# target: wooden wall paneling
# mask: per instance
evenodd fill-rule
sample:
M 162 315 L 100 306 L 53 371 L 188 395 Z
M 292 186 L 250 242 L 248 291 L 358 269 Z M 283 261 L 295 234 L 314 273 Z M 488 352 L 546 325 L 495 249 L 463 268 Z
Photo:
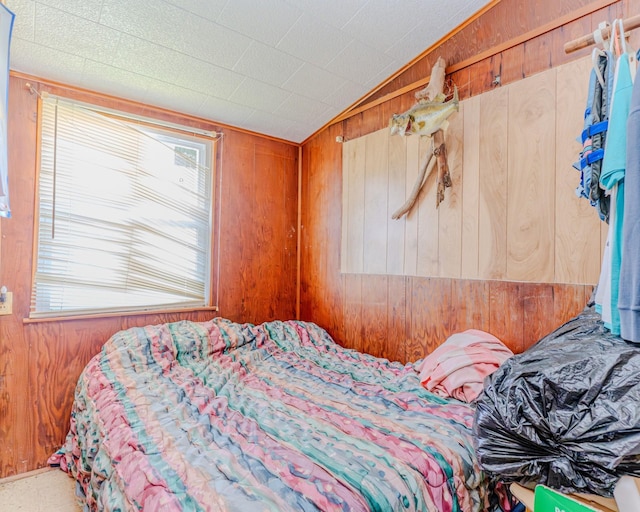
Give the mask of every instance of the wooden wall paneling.
M 437 166 L 432 171 L 426 179 L 414 208 L 417 208 L 418 220 L 417 263 L 417 276 L 437 276 L 439 272 L 438 267 L 438 210 L 436 206 Z M 432 151 L 432 139 L 428 137 L 420 137 L 419 148 L 420 162 L 424 162 L 428 151 Z
M 520 44 L 502 52 L 501 69 L 501 84 L 506 85 L 524 78 L 524 65 L 525 57 L 524 44 Z
M 390 218 L 394 211 L 404 203 L 407 186 L 412 186 L 407 183 L 407 138 L 395 135 L 388 138 L 388 207 L 386 212 L 387 232 L 387 266 L 386 273 L 393 275 L 403 275 L 405 259 L 405 218 L 397 219 Z
M 220 315 L 233 321 L 247 318 L 251 307 L 244 290 L 251 294 L 258 284 L 258 276 L 246 262 L 251 260 L 258 249 L 252 228 L 255 197 L 254 146 L 251 136 L 232 133 L 225 135 L 223 142 L 225 146 L 222 173 L 222 197 L 227 199 L 221 204 L 221 240 L 225 240 L 220 249 L 221 253 L 220 300 Z
M 386 340 L 385 349 L 381 356 L 393 361 L 397 361 L 406 362 L 405 355 L 405 344 L 408 337 L 407 326 L 407 318 L 411 313 L 407 306 L 407 282 L 408 278 L 404 276 L 389 276 L 388 281 L 388 309 L 387 313 L 388 321 L 388 335 Z
M 463 145 L 462 145 L 464 125 L 464 101 L 460 106 L 460 111 L 449 118 L 449 126 L 445 133 L 445 137 L 448 165 L 453 186 L 445 189 L 444 199 L 438 208 L 438 247 L 439 277 L 459 278 L 461 274 L 462 248 L 462 185 Z
M 598 28 L 599 23 L 603 21 L 613 22 L 613 20 L 617 19 L 624 18 L 625 12 L 624 5 L 624 1 L 620 1 L 612 4 L 607 7 L 593 13 L 592 16 L 592 30 Z M 636 11 L 634 14 L 638 14 Z
M 312 148 L 317 147 L 323 139 L 322 134 L 320 134 L 302 148 L 301 183 L 300 200 L 301 204 L 300 235 L 300 277 L 300 315 L 299 319 L 313 320 L 314 303 L 318 300 L 319 295 L 314 288 L 319 285 L 314 278 L 314 274 L 312 270 L 313 247 L 311 234 L 312 228 L 318 224 L 311 212 L 314 204 L 310 199 L 311 195 L 310 182 L 311 168 L 318 165 L 317 159 L 313 157 Z
M 326 166 L 330 166 L 330 161 L 327 156 L 334 148 L 327 139 L 328 132 L 310 147 L 313 165 L 309 165 L 307 185 L 312 192 L 309 196 L 308 219 L 303 218 L 304 229 L 303 234 L 312 254 L 307 262 L 308 266 L 305 272 L 308 287 L 314 291 L 312 304 L 310 305 L 312 309 L 311 316 L 305 318 L 323 326 L 327 325 L 327 306 L 324 300 L 327 284 L 327 270 L 328 251 L 313 249 L 319 247 L 325 247 L 327 243 L 327 227 L 325 223 L 318 221 L 325 215 L 330 199 L 327 194 L 327 175 L 320 171 Z M 338 174 L 334 179 L 341 179 Z
M 480 163 L 479 174 L 480 178 L 479 219 L 478 277 L 482 279 L 503 279 L 506 275 L 507 229 L 506 221 L 507 199 L 506 195 L 507 177 L 507 169 L 508 127 L 507 123 L 508 107 L 508 88 L 499 88 L 483 95 L 480 99 Z
M 470 97 L 471 95 L 471 91 L 472 81 L 469 68 L 465 68 L 458 71 L 451 73 L 449 76 L 445 77 L 445 85 L 448 79 L 451 84 L 456 86 L 458 89 L 458 94 L 460 101 Z
M 116 317 L 110 319 L 75 321 L 64 324 L 57 322 L 49 322 L 27 326 L 31 349 L 31 363 L 34 370 L 30 375 L 30 393 L 32 397 L 30 405 L 34 415 L 34 422 L 36 429 L 31 464 L 44 461 L 60 447 L 70 426 L 70 416 L 74 392 L 78 376 L 92 357 L 99 352 L 103 344 L 114 334 L 122 329 L 121 319 Z
M 640 0 L 624 0 L 624 18 L 628 18 L 637 14 L 640 13 Z M 640 30 L 634 30 L 630 32 L 629 37 L 628 44 L 636 50 L 640 48 Z M 576 34 L 575 38 L 593 31 L 591 30 L 585 30 L 580 34 Z M 567 40 L 573 39 L 573 37 Z
M 489 281 L 457 279 L 452 281 L 452 311 L 450 327 L 450 333 L 461 332 L 468 329 L 478 329 L 488 332 L 490 328 L 490 318 Z
M 28 317 L 30 299 L 36 167 L 36 97 L 26 88 L 24 79 L 11 77 L 9 115 L 9 162 L 13 217 L 2 221 L 2 266 L 0 279 L 14 294 L 13 315 L 0 317 L 0 441 L 2 448 L 0 459 L 0 478 L 44 466 L 49 455 L 60 445 L 68 429 L 74 386 L 82 368 L 112 334 L 123 328 L 186 319 L 205 321 L 216 315 L 211 311 L 120 316 L 101 319 L 56 321 L 23 324 L 23 319 Z M 287 316 L 295 310 L 295 264 L 288 251 L 295 250 L 296 243 L 291 244 L 285 225 L 290 221 L 295 230 L 297 200 L 291 201 L 292 190 L 296 191 L 297 149 L 294 145 L 272 140 L 266 143 L 263 138 L 225 128 L 222 146 L 221 186 L 220 313 L 243 322 L 265 316 Z M 219 130 L 215 125 L 174 114 L 60 86 L 51 87 L 36 80 L 29 80 L 34 87 L 105 106 L 210 130 Z M 270 257 L 269 263 L 260 259 L 258 243 L 274 244 L 266 249 Z M 323 251 L 317 251 L 306 264 L 316 265 L 326 260 Z M 256 176 L 256 146 L 262 155 L 260 169 Z M 315 156 L 311 159 L 321 167 L 316 176 L 324 176 L 323 162 Z M 319 273 L 313 284 L 319 288 L 327 278 Z M 318 217 L 328 205 L 320 203 L 313 214 Z M 317 222 L 310 229 L 326 232 Z M 325 148 L 319 145 L 314 148 L 321 155 Z
M 591 54 L 592 48 L 586 48 L 572 54 L 568 54 L 564 52 L 564 44 L 567 42 L 592 32 L 590 16 L 585 16 L 560 27 L 552 32 L 552 37 L 551 60 L 552 67 L 560 66 L 574 60 Z
M 369 274 L 384 274 L 387 270 L 387 223 L 389 174 L 388 169 L 388 151 L 389 137 L 388 130 L 382 129 L 371 134 L 365 138 L 365 187 L 364 210 L 364 263 L 363 272 Z
M 346 175 L 348 194 L 348 200 L 345 215 L 348 220 L 348 229 L 346 250 L 346 266 L 342 271 L 359 272 L 364 272 L 365 228 L 365 211 L 364 207 L 365 201 L 366 161 L 366 149 L 365 138 L 360 137 L 345 144 L 343 150 L 346 154 L 342 159 L 350 166 L 343 170 Z
M 11 78 L 9 82 L 9 97 L 11 101 L 8 113 L 8 151 L 9 189 L 11 193 L 12 219 L 1 219 L 2 229 L 0 282 L 13 292 L 13 315 L 0 316 L 0 441 L 2 448 L 0 459 L 0 477 L 21 473 L 30 469 L 33 463 L 35 422 L 31 414 L 24 409 L 33 402 L 29 380 L 34 370 L 31 363 L 31 350 L 22 325 L 22 318 L 28 315 L 30 302 L 35 176 L 36 155 L 35 151 L 37 98 L 26 89 L 26 80 Z
M 361 317 L 362 331 L 362 350 L 367 353 L 380 357 L 387 353 L 388 327 L 388 281 L 389 277 L 385 275 L 371 275 L 363 278 L 362 283 L 362 313 Z
M 404 275 L 417 275 L 418 233 L 418 208 L 414 203 L 414 207 L 403 217 L 405 230 L 404 271 Z M 399 208 L 410 195 L 419 173 L 420 168 L 425 164 L 426 155 L 420 152 L 420 137 L 408 137 L 406 140 L 406 186 L 404 198 L 401 204 L 394 208 Z
M 427 335 L 428 329 L 427 325 L 430 319 L 428 313 L 431 306 L 431 291 L 429 279 L 420 277 L 409 278 L 410 286 L 407 287 L 410 314 L 408 320 L 409 337 L 405 346 L 405 360 L 409 362 L 415 361 L 423 357 L 427 354 Z
M 552 69 L 509 86 L 508 172 L 507 203 L 507 237 L 509 244 L 507 254 L 507 278 L 511 280 L 553 282 L 554 276 L 555 130 L 555 113 L 551 105 L 555 105 L 556 70 Z
M 297 267 L 298 245 L 297 226 L 298 212 L 298 148 L 291 146 L 284 148 L 288 153 L 283 155 L 282 193 L 278 194 L 277 187 L 273 192 L 275 196 L 280 198 L 281 204 L 278 208 L 283 210 L 278 224 L 275 225 L 275 229 L 281 229 L 280 233 L 275 232 L 275 240 L 279 236 L 282 241 L 279 257 L 281 261 L 279 278 L 276 280 L 277 286 L 276 296 L 271 298 L 277 305 L 274 315 L 275 318 L 284 318 L 291 319 L 296 318 L 297 275 L 290 273 Z M 336 257 L 339 257 L 339 248 L 337 248 Z
M 363 276 L 360 274 L 344 274 L 344 296 L 345 300 L 344 311 L 344 334 L 345 336 L 343 342 L 344 346 L 357 350 L 362 351 L 363 347 L 362 328 L 362 315 L 363 307 L 362 284 Z
M 335 142 L 337 136 L 341 134 L 341 125 L 335 125 L 325 132 L 326 136 L 322 139 L 326 140 L 325 146 L 329 146 L 325 151 L 327 166 L 333 171 L 327 176 L 323 175 L 326 198 L 326 211 L 322 213 L 327 224 L 322 234 L 326 240 L 331 239 L 334 233 L 339 229 L 342 216 L 342 206 L 334 199 L 339 198 L 343 180 L 341 178 L 342 145 Z M 326 272 L 326 277 L 323 288 L 323 301 L 327 309 L 327 318 L 325 326 L 336 339 L 344 339 L 343 309 L 344 305 L 343 288 L 343 277 L 340 273 L 340 248 L 335 244 L 324 243 L 327 247 Z
M 349 141 L 357 138 L 362 136 L 362 122 L 363 114 L 361 113 L 350 117 L 341 122 L 342 127 L 343 131 L 343 136 L 345 141 Z
M 425 356 L 446 340 L 450 333 L 450 315 L 452 304 L 452 280 L 447 278 L 427 278 L 417 277 L 412 279 L 411 302 L 410 337 L 405 354 L 407 361 L 414 361 Z
M 553 323 L 556 328 L 560 326 L 575 316 L 585 308 L 590 297 L 593 287 L 589 285 L 554 285 L 554 298 L 553 303 L 554 307 L 553 316 Z
M 552 67 L 551 57 L 551 53 L 553 42 L 552 33 L 548 32 L 537 37 L 527 42 L 523 43 L 525 57 L 523 65 L 524 76 L 528 77 L 546 70 Z
M 479 190 L 480 186 L 479 165 L 480 141 L 480 100 L 477 96 L 464 101 L 463 134 L 462 148 L 463 152 L 462 183 L 461 193 L 462 197 L 462 223 L 461 246 L 461 278 L 478 278 L 479 248 Z
M 469 67 L 469 73 L 471 78 L 470 83 L 470 96 L 476 96 L 490 89 L 494 86 L 493 82 L 496 77 L 501 74 L 502 58 L 502 54 L 498 54 L 470 66 Z
M 597 283 L 600 270 L 600 259 L 591 256 L 600 253 L 600 221 L 596 211 L 585 198 L 576 197 L 575 190 L 580 180 L 580 173 L 571 166 L 578 160 L 581 144 L 575 139 L 583 130 L 583 114 L 586 104 L 587 88 L 591 67 L 591 58 L 587 57 L 557 68 L 556 150 L 555 209 L 555 281 L 562 283 Z
M 521 297 L 521 293 L 520 289 L 523 283 L 510 282 L 504 281 L 489 281 L 489 332 L 497 337 L 515 353 L 521 353 L 524 349 L 524 325 L 523 320 L 524 314 Z
M 340 272 L 348 272 L 347 259 L 349 252 L 349 239 L 348 235 L 349 223 L 348 208 L 349 202 L 349 177 L 355 164 L 355 150 L 353 142 L 343 142 L 341 154 L 342 165 L 341 169 L 342 183 L 342 196 L 341 209 L 344 213 L 341 217 L 341 234 L 340 257 Z
M 452 186 L 445 189 L 444 199 L 438 208 L 438 276 L 443 277 L 460 278 L 462 259 L 462 143 L 464 124 L 464 101 L 460 106 L 460 111 L 449 118 L 449 126 L 445 134 L 445 140 L 447 152 L 447 160 L 451 177 Z
M 554 322 L 554 293 L 552 284 L 522 283 L 520 288 L 523 311 L 523 329 L 522 344 L 519 349 L 521 352 L 525 350 L 557 327 Z
M 254 264 L 250 267 L 254 277 L 255 287 L 250 290 L 245 290 L 249 307 L 251 312 L 249 316 L 253 322 L 260 322 L 275 319 L 275 309 L 278 305 L 278 281 L 264 281 L 263 286 L 257 287 L 263 276 L 280 275 L 282 268 L 281 250 L 284 245 L 286 234 L 281 232 L 281 225 L 286 214 L 286 210 L 282 204 L 284 175 L 284 163 L 282 159 L 271 154 L 260 146 L 256 144 L 254 160 L 253 206 L 252 210 L 255 242 L 255 250 L 252 256 Z M 277 186 L 280 194 L 274 193 Z
M 452 290 L 452 286 L 453 280 L 448 278 L 434 278 L 429 280 L 430 289 L 429 302 L 423 303 L 423 307 L 428 308 L 426 331 L 427 354 L 432 352 L 447 339 L 451 332 Z

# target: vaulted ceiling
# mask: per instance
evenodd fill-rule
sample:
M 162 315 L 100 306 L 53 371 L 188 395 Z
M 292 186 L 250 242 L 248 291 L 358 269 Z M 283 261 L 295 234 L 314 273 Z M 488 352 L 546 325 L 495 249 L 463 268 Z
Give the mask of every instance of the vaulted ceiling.
M 301 142 L 487 4 L 489 0 L 63 0 L 6 0 L 6 6 L 16 14 L 11 51 L 11 68 L 19 72 L 192 115 L 295 142 Z

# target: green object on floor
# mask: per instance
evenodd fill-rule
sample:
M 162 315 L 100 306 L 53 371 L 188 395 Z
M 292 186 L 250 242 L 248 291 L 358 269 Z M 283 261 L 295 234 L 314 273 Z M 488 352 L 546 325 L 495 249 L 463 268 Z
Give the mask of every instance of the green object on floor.
M 542 485 L 537 485 L 535 489 L 534 498 L 534 512 L 592 512 L 596 509 L 579 502 L 557 491 Z

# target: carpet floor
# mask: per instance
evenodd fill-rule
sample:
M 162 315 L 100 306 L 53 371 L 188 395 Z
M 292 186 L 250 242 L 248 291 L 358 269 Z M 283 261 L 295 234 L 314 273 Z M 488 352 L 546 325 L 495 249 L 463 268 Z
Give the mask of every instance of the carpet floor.
M 48 469 L 27 474 L 24 478 L 15 478 L 0 480 L 0 512 L 76 512 L 81 510 L 75 498 L 75 482 L 65 473 L 58 469 Z

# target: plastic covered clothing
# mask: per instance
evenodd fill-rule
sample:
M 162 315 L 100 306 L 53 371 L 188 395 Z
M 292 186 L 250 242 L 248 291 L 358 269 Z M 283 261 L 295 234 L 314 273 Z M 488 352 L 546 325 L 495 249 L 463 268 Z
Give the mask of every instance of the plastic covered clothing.
M 579 315 L 541 340 L 527 351 L 509 359 L 485 381 L 485 387 L 477 402 L 474 430 L 477 453 L 482 468 L 507 482 L 516 481 L 522 483 L 537 482 L 565 492 L 584 492 L 610 496 L 619 477 L 625 474 L 640 475 L 640 347 L 611 334 L 605 327 L 593 307 L 588 307 Z

